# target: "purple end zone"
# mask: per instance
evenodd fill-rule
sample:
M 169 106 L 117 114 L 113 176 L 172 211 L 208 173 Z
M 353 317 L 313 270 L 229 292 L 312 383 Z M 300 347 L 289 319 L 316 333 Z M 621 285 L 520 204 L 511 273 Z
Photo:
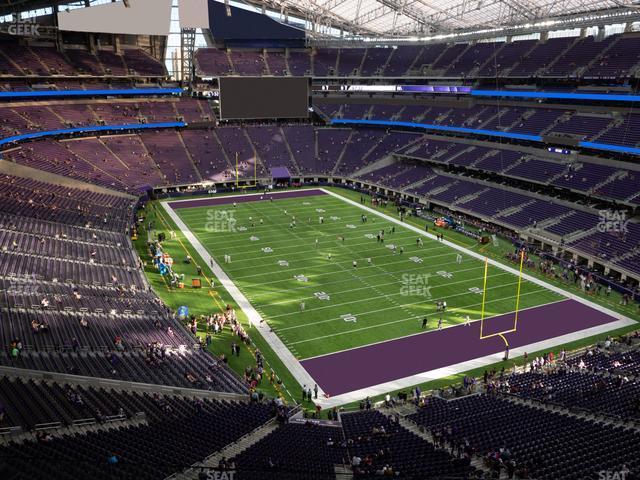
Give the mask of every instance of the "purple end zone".
M 301 361 L 303 366 L 326 393 L 333 396 L 471 360 L 504 351 L 505 345 L 503 340 L 497 336 L 480 340 L 480 322 L 476 321 L 469 326 L 461 325 L 363 347 Z M 517 331 L 505 335 L 512 349 L 585 329 L 610 323 L 618 319 L 574 300 L 567 300 L 521 311 L 518 320 Z M 491 331 L 498 331 L 499 325 L 504 325 L 506 330 L 513 328 L 513 313 L 486 319 L 484 329 L 491 323 Z M 416 330 L 420 328 L 421 321 L 416 320 Z
M 308 189 L 306 190 L 299 190 L 276 192 L 272 192 L 265 194 L 234 195 L 217 197 L 205 198 L 190 200 L 169 202 L 169 206 L 175 209 L 213 206 L 237 203 L 269 201 L 272 197 L 274 200 L 288 198 L 296 198 L 321 195 L 327 194 L 319 189 Z

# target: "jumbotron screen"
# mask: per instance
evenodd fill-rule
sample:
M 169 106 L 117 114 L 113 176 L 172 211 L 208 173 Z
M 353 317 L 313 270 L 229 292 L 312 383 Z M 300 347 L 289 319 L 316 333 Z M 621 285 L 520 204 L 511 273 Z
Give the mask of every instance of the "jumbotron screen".
M 309 89 L 309 81 L 308 77 L 285 78 L 251 77 L 223 77 L 219 79 L 220 93 L 220 115 L 223 120 L 232 119 L 265 119 L 288 118 L 308 118 L 310 98 Z

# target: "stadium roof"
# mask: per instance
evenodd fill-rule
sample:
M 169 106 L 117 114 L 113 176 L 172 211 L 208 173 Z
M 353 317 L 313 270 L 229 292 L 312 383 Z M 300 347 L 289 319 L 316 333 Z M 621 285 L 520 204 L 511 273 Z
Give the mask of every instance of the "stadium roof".
M 612 14 L 616 16 L 626 12 L 640 13 L 640 0 L 252 0 L 247 3 L 262 3 L 268 8 L 300 13 L 306 18 L 322 24 L 330 23 L 336 27 L 355 33 L 375 35 L 442 34 L 516 26 L 556 19 L 574 20 L 576 15 L 585 14 L 605 17 Z

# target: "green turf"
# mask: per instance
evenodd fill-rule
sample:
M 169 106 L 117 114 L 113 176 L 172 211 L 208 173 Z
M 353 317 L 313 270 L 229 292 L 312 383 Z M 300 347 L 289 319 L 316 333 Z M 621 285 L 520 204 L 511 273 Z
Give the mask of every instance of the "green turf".
M 168 288 L 162 278 L 149 263 L 144 271 L 154 289 L 171 308 L 176 309 L 181 305 L 188 304 L 193 315 L 209 314 L 220 309 L 220 303 L 235 305 L 229 294 L 218 283 L 215 289 L 204 288 L 200 290 L 177 290 Z M 265 381 L 258 387 L 269 395 L 282 394 L 288 401 L 299 401 L 299 391 L 301 387 L 260 335 L 251 334 L 255 346 L 261 349 L 268 363 L 268 368 L 273 368 L 284 383 L 280 385 L 272 385 Z M 175 258 L 182 258 L 187 251 L 197 263 L 204 264 L 197 253 L 167 215 L 159 214 L 163 209 L 157 206 L 157 202 L 150 202 L 143 213 L 146 218 L 155 222 L 158 231 L 174 230 L 177 234 L 177 240 L 166 239 L 162 247 Z M 620 305 L 620 295 L 614 291 L 610 297 L 600 296 L 588 296 L 572 283 L 544 276 L 537 269 L 527 269 L 528 274 L 545 280 L 576 295 L 587 298 L 632 318 L 638 318 L 638 306 L 633 304 L 626 306 Z M 467 372 L 437 380 L 419 384 L 423 391 L 458 383 L 465 374 L 476 376 L 482 375 L 482 369 Z M 511 251 L 510 243 L 503 240 L 496 246 L 491 244 L 483 246 L 478 251 L 500 262 L 510 264 L 504 258 L 505 253 Z M 230 332 L 226 332 L 215 339 L 208 349 L 214 354 L 229 353 L 229 346 L 232 340 Z M 254 363 L 247 349 L 244 349 L 240 358 L 230 358 L 229 365 L 240 374 Z M 475 249 L 479 247 L 475 241 L 459 233 L 446 230 L 445 234 L 447 239 L 468 248 Z M 598 335 L 555 347 L 556 354 L 562 348 L 571 350 L 591 345 L 606 335 Z M 360 193 L 341 188 L 329 188 L 334 192 L 346 198 L 359 201 Z M 174 266 L 175 270 L 189 277 L 196 274 L 194 265 L 187 265 L 177 262 Z M 134 243 L 142 258 L 147 260 L 146 238 L 141 237 Z M 514 359 L 507 364 L 503 362 L 488 366 L 488 369 L 510 368 L 515 363 L 521 363 L 522 359 Z M 406 222 L 423 230 L 425 224 L 425 220 L 415 217 L 409 217 Z M 635 329 L 635 325 L 611 332 L 610 335 L 622 335 Z M 239 321 L 249 330 L 248 322 L 243 312 L 237 310 Z M 378 207 L 379 211 L 392 215 L 395 210 L 391 205 L 387 208 Z M 357 403 L 349 406 L 357 408 Z M 216 302 L 210 293 L 216 297 Z
M 293 353 L 301 359 L 387 340 L 419 332 L 422 318 L 429 317 L 429 328 L 437 328 L 436 300 L 446 300 L 449 309 L 443 316 L 443 326 L 462 323 L 467 314 L 473 320 L 479 319 L 482 295 L 469 290 L 483 288 L 484 263 L 464 254 L 461 264 L 456 263 L 456 250 L 423 236 L 424 246 L 420 248 L 415 242 L 419 235 L 401 226 L 395 226 L 395 233 L 389 232 L 394 224 L 370 213 L 366 223 L 361 222 L 362 209 L 327 195 L 319 196 L 218 206 L 178 209 L 177 213 Z M 487 317 L 514 311 L 516 306 L 517 277 L 498 268 L 489 266 L 485 313 Z M 560 300 L 561 296 L 538 285 L 523 280 L 519 308 L 524 309 Z M 378 243 L 375 237 L 380 230 L 385 230 L 385 244 Z M 329 300 L 317 298 L 319 291 L 328 294 Z M 356 321 L 345 321 L 343 315 L 355 315 Z M 224 264 L 224 255 L 231 255 L 231 263 Z M 303 275 L 308 281 L 296 280 L 296 275 Z M 392 244 L 397 246 L 396 254 L 388 247 Z M 325 216 L 324 224 L 319 223 L 319 215 Z M 294 216 L 297 225 L 290 228 Z M 271 248 L 272 252 L 264 252 L 262 248 Z M 288 266 L 278 264 L 284 260 Z

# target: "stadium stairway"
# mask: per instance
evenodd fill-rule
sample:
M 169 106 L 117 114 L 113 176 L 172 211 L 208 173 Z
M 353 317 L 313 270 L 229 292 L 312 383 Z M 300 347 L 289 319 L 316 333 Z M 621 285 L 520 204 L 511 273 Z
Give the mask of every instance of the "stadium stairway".
M 176 473 L 166 478 L 165 480 L 197 480 L 200 472 L 209 469 L 217 469 L 221 458 L 230 459 L 234 458 L 272 433 L 279 427 L 279 423 L 274 419 L 269 420 L 269 421 L 228 445 L 207 457 L 204 460 L 193 465 L 188 469 L 182 472 Z
M 434 446 L 434 448 L 450 453 L 454 450 L 453 445 L 448 445 L 444 448 L 435 444 L 433 437 L 429 431 L 419 426 L 414 422 L 406 418 L 411 414 L 416 412 L 417 408 L 411 403 L 389 408 L 381 408 L 380 411 L 388 417 L 392 419 L 397 418 L 401 426 L 424 440 Z M 475 454 L 471 461 L 471 466 L 486 473 L 488 477 L 492 471 L 485 465 L 482 458 Z M 507 478 L 505 471 L 505 476 L 499 478 Z
M 393 164 L 395 161 L 392 156 L 386 156 L 377 161 L 365 166 L 361 169 L 358 170 L 351 175 L 353 177 L 360 177 L 374 171 Z

